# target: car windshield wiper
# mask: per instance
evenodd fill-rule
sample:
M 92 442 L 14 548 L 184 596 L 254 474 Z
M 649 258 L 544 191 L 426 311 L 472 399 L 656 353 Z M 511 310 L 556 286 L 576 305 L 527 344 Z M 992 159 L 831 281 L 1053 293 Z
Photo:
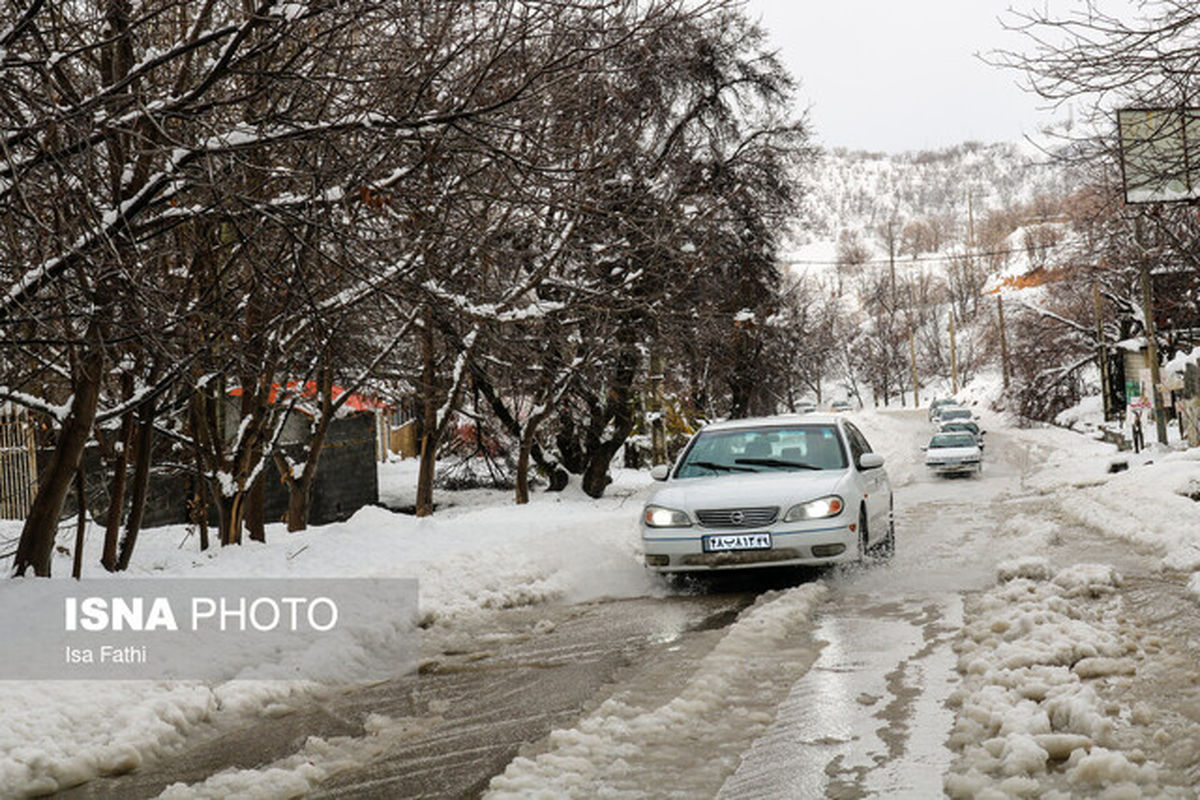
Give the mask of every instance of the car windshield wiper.
M 749 464 L 773 467 L 792 467 L 811 470 L 820 470 L 823 468 L 802 462 L 770 458 L 739 458 L 734 461 L 739 464 Z
M 755 472 L 755 470 L 748 468 L 708 461 L 690 461 L 684 466 L 695 466 L 709 469 L 713 471 L 744 471 Z

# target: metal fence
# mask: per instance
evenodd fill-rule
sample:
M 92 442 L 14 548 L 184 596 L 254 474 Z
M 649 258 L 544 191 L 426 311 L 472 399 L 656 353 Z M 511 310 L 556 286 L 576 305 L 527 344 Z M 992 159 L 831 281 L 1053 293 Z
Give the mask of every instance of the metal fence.
M 34 432 L 32 422 L 27 411 L 21 408 L 0 406 L 0 519 L 24 519 L 27 515 L 37 488 L 37 467 Z

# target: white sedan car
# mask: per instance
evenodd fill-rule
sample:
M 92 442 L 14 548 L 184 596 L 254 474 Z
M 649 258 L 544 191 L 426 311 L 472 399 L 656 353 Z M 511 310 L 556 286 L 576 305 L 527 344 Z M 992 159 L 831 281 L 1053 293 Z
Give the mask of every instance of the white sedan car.
M 968 431 L 951 431 L 935 434 L 925 448 L 925 464 L 935 474 L 979 474 L 982 470 L 982 452 L 974 435 Z
M 695 434 L 672 468 L 658 466 L 650 473 L 665 484 L 655 491 L 643 509 L 641 527 L 646 567 L 661 573 L 672 573 L 794 565 L 821 565 L 862 560 L 870 548 L 889 556 L 894 548 L 892 493 L 881 455 L 874 453 L 863 434 L 840 414 L 808 415 L 737 420 L 712 424 Z

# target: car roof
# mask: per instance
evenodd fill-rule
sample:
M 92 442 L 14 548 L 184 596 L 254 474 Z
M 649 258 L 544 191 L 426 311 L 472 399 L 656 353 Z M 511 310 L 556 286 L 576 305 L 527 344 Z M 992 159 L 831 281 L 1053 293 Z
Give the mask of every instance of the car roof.
M 835 425 L 844 418 L 834 414 L 810 413 L 808 414 L 794 414 L 726 420 L 712 423 L 704 427 L 701 431 L 720 430 L 732 430 L 774 427 L 793 425 L 805 425 L 822 424 Z

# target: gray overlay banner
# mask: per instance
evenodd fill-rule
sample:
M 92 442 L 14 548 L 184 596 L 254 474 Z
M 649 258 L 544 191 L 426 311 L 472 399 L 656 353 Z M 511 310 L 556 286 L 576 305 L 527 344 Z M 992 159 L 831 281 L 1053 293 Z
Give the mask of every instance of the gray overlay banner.
M 327 682 L 353 682 L 386 679 L 414 670 L 418 654 L 417 583 L 414 579 L 363 578 L 345 579 L 253 578 L 239 579 L 140 579 L 70 581 L 36 579 L 9 586 L 0 620 L 0 679 L 195 679 L 213 681 L 236 679 L 294 679 Z

